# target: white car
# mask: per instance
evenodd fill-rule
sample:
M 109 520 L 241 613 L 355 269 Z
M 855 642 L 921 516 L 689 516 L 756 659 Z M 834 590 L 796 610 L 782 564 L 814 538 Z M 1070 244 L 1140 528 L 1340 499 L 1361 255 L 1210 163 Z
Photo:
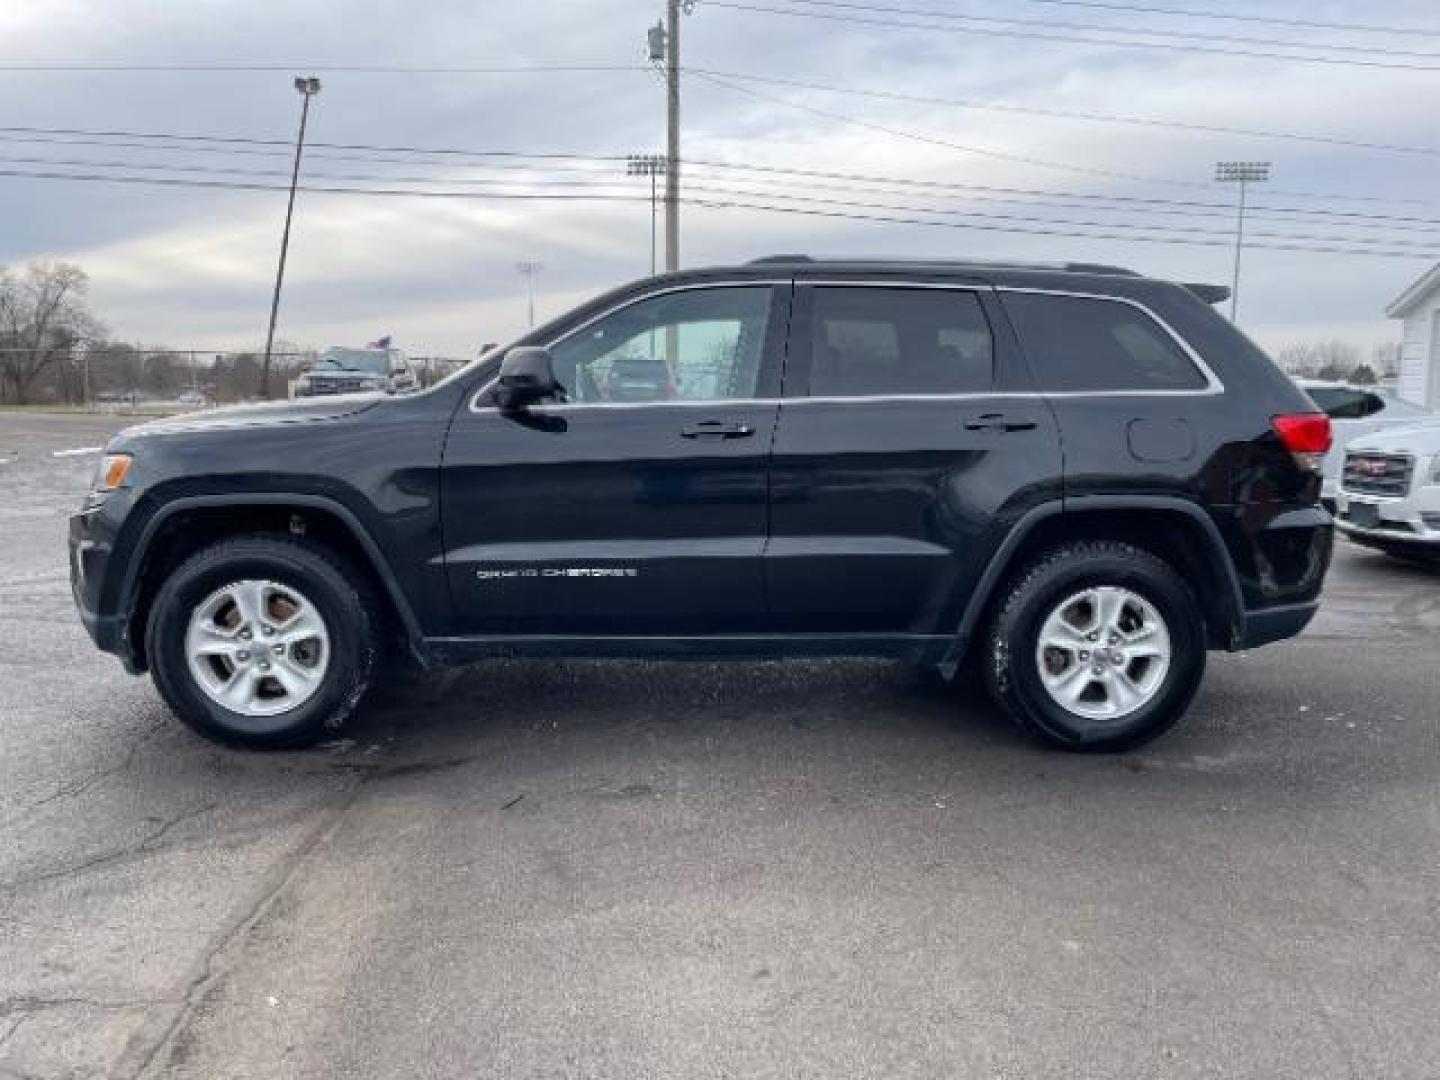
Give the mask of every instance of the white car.
M 1429 426 L 1373 433 L 1356 438 L 1345 451 L 1336 509 L 1336 523 L 1341 532 L 1353 541 L 1408 560 L 1422 559 L 1440 564 L 1440 426 Z
M 1333 435 L 1332 449 L 1326 456 L 1323 467 L 1322 503 L 1333 512 L 1339 491 L 1344 451 L 1349 442 L 1372 432 L 1416 427 L 1433 424 L 1440 429 L 1440 415 L 1373 387 L 1310 379 L 1296 379 L 1297 385 L 1331 418 Z

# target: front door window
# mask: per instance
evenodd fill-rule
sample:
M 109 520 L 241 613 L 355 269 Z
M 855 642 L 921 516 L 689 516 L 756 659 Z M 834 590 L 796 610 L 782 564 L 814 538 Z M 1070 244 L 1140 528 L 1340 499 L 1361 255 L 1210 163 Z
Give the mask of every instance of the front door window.
M 769 285 L 689 289 L 649 297 L 608 315 L 551 346 L 557 376 L 571 403 L 623 404 L 718 400 L 755 397 L 772 294 Z

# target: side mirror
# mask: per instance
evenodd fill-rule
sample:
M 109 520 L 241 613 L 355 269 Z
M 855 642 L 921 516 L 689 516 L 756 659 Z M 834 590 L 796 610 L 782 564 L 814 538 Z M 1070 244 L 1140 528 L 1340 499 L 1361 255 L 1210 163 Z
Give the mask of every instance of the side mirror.
M 548 350 L 538 347 L 518 347 L 510 350 L 501 361 L 496 398 L 501 411 L 516 412 L 521 411 L 534 402 L 558 393 L 561 389 L 554 372 L 553 359 Z

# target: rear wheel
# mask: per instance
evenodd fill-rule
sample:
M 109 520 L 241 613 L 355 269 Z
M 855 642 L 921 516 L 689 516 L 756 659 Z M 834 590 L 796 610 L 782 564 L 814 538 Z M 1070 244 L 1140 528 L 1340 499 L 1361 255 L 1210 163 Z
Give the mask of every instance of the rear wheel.
M 370 686 L 376 664 L 379 613 L 365 579 L 327 550 L 293 538 L 265 534 L 225 540 L 190 556 L 163 584 L 153 603 L 146 633 L 153 676 L 160 693 L 181 720 L 201 734 L 222 742 L 259 748 L 302 746 L 333 735 L 343 727 Z
M 1033 563 L 1009 589 L 987 639 L 985 675 L 992 693 L 1022 728 L 1046 743 L 1069 750 L 1099 752 L 1129 749 L 1157 737 L 1179 721 L 1194 696 L 1206 663 L 1206 635 L 1200 608 L 1188 585 L 1171 566 L 1148 552 L 1119 542 L 1083 542 L 1056 548 Z

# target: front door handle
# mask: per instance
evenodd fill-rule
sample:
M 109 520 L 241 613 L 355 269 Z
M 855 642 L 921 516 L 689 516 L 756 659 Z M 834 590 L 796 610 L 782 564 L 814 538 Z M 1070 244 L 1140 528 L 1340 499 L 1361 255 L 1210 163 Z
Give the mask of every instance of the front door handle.
M 1011 432 L 1033 430 L 1038 426 L 1034 419 L 1026 416 L 1013 416 L 1001 413 L 986 413 L 968 418 L 963 425 L 967 431 L 984 431 Z
M 716 420 L 706 420 L 685 426 L 682 430 L 682 437 L 690 439 L 722 440 L 749 437 L 756 432 L 752 426 L 742 423 L 735 423 Z

